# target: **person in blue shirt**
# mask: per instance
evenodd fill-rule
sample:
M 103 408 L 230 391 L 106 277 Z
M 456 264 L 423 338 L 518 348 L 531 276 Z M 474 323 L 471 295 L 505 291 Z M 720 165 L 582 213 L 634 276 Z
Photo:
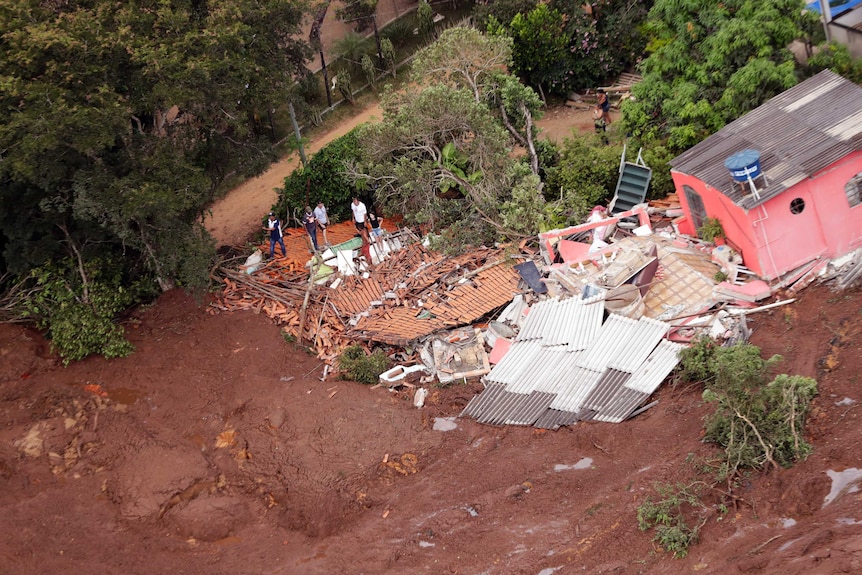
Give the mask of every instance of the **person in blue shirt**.
M 269 212 L 267 226 L 262 229 L 269 232 L 270 236 L 270 259 L 274 258 L 275 250 L 275 245 L 278 244 L 281 248 L 283 256 L 286 257 L 286 250 L 283 238 L 283 233 L 280 222 L 277 218 L 274 212 Z

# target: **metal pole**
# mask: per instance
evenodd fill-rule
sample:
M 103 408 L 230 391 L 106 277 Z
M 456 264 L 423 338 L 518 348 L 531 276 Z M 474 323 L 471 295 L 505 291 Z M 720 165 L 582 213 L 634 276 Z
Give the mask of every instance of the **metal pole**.
M 828 25 L 832 18 L 831 15 L 831 10 L 828 0 L 820 0 L 821 18 L 823 23 L 826 41 L 829 42 L 831 41 L 830 33 Z

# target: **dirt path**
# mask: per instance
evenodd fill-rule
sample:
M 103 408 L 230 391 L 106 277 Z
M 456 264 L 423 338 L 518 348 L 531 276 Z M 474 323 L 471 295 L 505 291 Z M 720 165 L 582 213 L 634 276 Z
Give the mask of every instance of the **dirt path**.
M 291 154 L 273 165 L 260 176 L 247 181 L 230 192 L 211 207 L 211 215 L 205 222 L 209 231 L 217 241 L 217 245 L 241 246 L 259 226 L 264 216 L 278 199 L 275 189 L 282 186 L 285 178 L 300 164 L 298 154 Z M 574 130 L 585 132 L 593 131 L 592 111 L 561 106 L 547 110 L 537 125 L 542 129 L 542 136 L 559 142 Z M 333 140 L 345 134 L 360 124 L 370 121 L 378 121 L 383 117 L 379 104 L 372 104 L 360 111 L 354 116 L 322 134 L 312 138 L 306 149 L 306 155 L 311 155 Z

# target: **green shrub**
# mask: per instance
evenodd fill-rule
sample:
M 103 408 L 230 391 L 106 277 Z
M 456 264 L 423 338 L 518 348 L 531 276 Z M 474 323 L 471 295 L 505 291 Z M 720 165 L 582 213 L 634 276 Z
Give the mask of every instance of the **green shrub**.
M 594 135 L 577 135 L 563 140 L 559 147 L 559 164 L 548 168 L 545 189 L 547 199 L 554 200 L 562 195 L 562 203 L 574 221 L 579 221 L 588 214 L 592 207 L 599 204 L 607 204 L 613 197 L 617 184 L 622 146 L 616 145 L 605 145 Z
M 354 345 L 345 349 L 339 359 L 339 366 L 342 378 L 360 383 L 371 385 L 378 383 L 380 374 L 389 369 L 391 362 L 381 348 L 368 355 L 362 346 Z
M 786 467 L 807 456 L 812 448 L 803 440 L 803 432 L 810 401 L 818 391 L 816 381 L 811 378 L 781 374 L 768 383 L 768 373 L 782 358 L 776 354 L 767 360 L 761 358 L 759 347 L 748 344 L 721 347 L 709 337 L 703 337 L 681 353 L 677 378 L 704 383 L 703 399 L 716 405 L 715 411 L 705 418 L 705 441 L 713 442 L 724 448 L 717 474 L 719 480 L 732 482 L 742 469 L 761 469 L 767 466 Z
M 716 404 L 716 411 L 706 418 L 704 439 L 721 445 L 724 449 L 724 460 L 719 472 L 719 479 L 732 480 L 741 468 L 788 467 L 809 454 L 812 448 L 803 438 L 803 432 L 810 401 L 817 392 L 816 380 L 800 376 L 779 375 L 770 383 L 752 388 L 741 385 L 733 380 L 721 379 L 721 383 L 706 389 L 703 394 L 704 400 Z
M 302 210 L 304 206 L 315 206 L 318 201 L 323 201 L 333 222 L 343 220 L 350 216 L 350 203 L 357 190 L 344 178 L 345 162 L 357 159 L 360 153 L 359 142 L 355 129 L 343 136 L 329 143 L 312 156 L 305 168 L 295 170 L 285 180 L 283 189 L 279 191 L 279 199 L 273 209 L 278 214 L 291 213 L 296 210 Z
M 66 259 L 57 264 L 49 264 L 36 269 L 30 274 L 35 286 L 34 294 L 24 304 L 22 315 L 33 319 L 39 329 L 46 330 L 53 349 L 61 356 L 64 365 L 92 354 L 99 354 L 107 358 L 128 356 L 135 348 L 124 338 L 124 328 L 115 322 L 116 316 L 137 300 L 139 293 L 136 287 L 128 288 L 123 286 L 119 272 L 112 266 L 102 261 L 94 261 L 83 264 L 83 270 L 79 270 L 74 260 Z
M 645 531 L 652 528 L 656 531 L 653 541 L 659 543 L 664 551 L 671 552 L 675 558 L 682 558 L 686 556 L 691 545 L 697 542 L 699 532 L 706 519 L 693 526 L 689 524 L 690 518 L 694 518 L 706 509 L 700 498 L 701 482 L 688 485 L 680 484 L 676 485 L 657 483 L 653 485 L 658 496 L 655 500 L 650 496 L 637 508 L 638 529 Z
M 410 43 L 413 37 L 413 19 L 402 17 L 386 26 L 381 32 L 381 36 L 386 39 L 390 40 L 395 48 L 401 48 Z
M 724 237 L 724 233 L 722 225 L 719 219 L 715 218 L 706 218 L 698 229 L 698 236 L 705 241 L 710 242 L 714 241 L 715 239 Z

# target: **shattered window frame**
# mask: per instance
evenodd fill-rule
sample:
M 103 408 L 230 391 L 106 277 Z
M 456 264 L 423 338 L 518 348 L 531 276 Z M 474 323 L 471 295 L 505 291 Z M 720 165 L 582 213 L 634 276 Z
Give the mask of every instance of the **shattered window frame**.
M 855 207 L 862 204 L 862 171 L 850 179 L 845 186 L 845 192 L 850 208 Z
M 692 223 L 695 229 L 700 229 L 707 216 L 705 207 L 701 195 L 693 188 L 687 185 L 683 185 L 683 190 L 685 194 L 692 218 Z

